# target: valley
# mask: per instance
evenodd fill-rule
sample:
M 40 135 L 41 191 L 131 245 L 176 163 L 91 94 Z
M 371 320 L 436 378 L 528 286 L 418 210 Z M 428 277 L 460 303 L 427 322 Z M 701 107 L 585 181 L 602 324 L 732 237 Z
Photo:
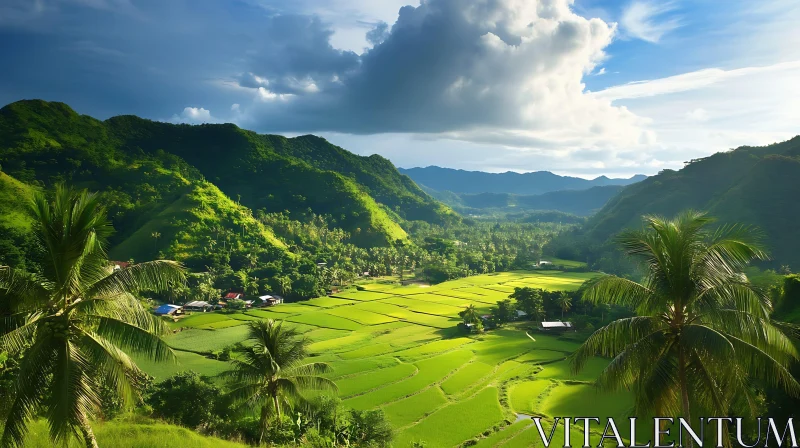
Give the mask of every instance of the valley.
M 5 316 L 0 351 L 0 411 L 5 433 L 38 448 L 61 436 L 69 446 L 82 446 L 75 437 L 49 434 L 45 421 L 54 414 L 24 410 L 59 405 L 60 378 L 72 377 L 79 399 L 91 404 L 62 426 L 108 446 L 151 447 L 171 438 L 172 446 L 388 447 L 423 448 L 540 446 L 540 437 L 530 417 L 542 417 L 548 429 L 556 417 L 599 416 L 591 432 L 592 444 L 599 443 L 607 419 L 676 413 L 677 381 L 663 398 L 651 383 L 675 365 L 671 327 L 698 326 L 674 310 L 689 310 L 724 337 L 741 338 L 768 355 L 785 384 L 791 384 L 793 334 L 772 326 L 772 318 L 798 323 L 797 237 L 791 230 L 797 186 L 793 181 L 800 150 L 798 138 L 765 147 L 742 147 L 645 178 L 584 180 L 540 172 L 527 175 L 478 173 L 431 168 L 400 171 L 386 158 L 358 156 L 311 134 L 290 138 L 252 132 L 230 124 L 183 125 L 119 115 L 102 121 L 76 112 L 65 104 L 29 99 L 0 108 L 0 315 Z M 705 335 L 689 340 L 697 363 L 741 390 L 749 375 L 727 376 L 733 371 L 761 377 L 766 371 L 733 353 L 707 349 Z M 689 296 L 718 302 L 674 306 L 663 302 L 658 278 L 678 272 L 709 276 L 695 282 Z M 707 412 L 741 408 L 721 388 L 683 381 L 699 392 L 684 404 Z M 784 392 L 767 381 L 749 389 L 760 397 L 759 410 L 786 413 Z M 644 328 L 660 339 L 637 357 L 662 361 L 635 363 L 626 357 Z M 713 313 L 731 311 L 753 313 L 746 322 L 733 325 Z M 721 359 L 739 361 L 740 370 L 726 370 Z M 641 263 L 642 253 L 668 253 Z M 573 426 L 569 437 L 579 441 L 583 432 Z M 45 344 L 37 363 L 25 362 Z M 426 174 L 438 189 L 420 182 Z M 19 395 L 34 404 L 20 408 Z M 685 247 L 699 251 L 684 257 Z
M 517 413 L 550 416 L 577 415 L 584 411 L 582 401 L 598 399 L 613 401 L 608 416 L 624 417 L 633 403 L 627 394 L 597 396 L 589 384 L 609 361 L 599 358 L 578 375 L 570 374 L 566 359 L 582 340 L 573 334 L 549 335 L 537 331 L 534 322 L 518 321 L 482 335 L 468 335 L 458 328 L 460 311 L 471 303 L 482 313 L 520 287 L 573 291 L 598 274 L 551 271 L 514 271 L 503 273 L 480 275 L 423 287 L 376 283 L 360 285 L 359 289 L 298 303 L 236 313 L 197 313 L 180 319 L 171 326 L 180 332 L 164 339 L 178 354 L 179 362 L 175 365 L 141 364 L 142 368 L 160 381 L 185 368 L 213 377 L 226 368 L 222 362 L 207 357 L 244 338 L 244 322 L 259 318 L 277 319 L 297 329 L 313 343 L 308 347 L 313 360 L 329 363 L 333 369 L 329 377 L 335 380 L 344 406 L 362 410 L 382 409 L 396 431 L 396 446 L 409 446 L 414 441 L 424 441 L 430 446 L 442 447 L 459 445 L 473 439 L 481 446 L 525 446 L 535 430 L 528 419 L 517 422 Z M 444 427 L 459 429 L 451 431 L 440 431 Z

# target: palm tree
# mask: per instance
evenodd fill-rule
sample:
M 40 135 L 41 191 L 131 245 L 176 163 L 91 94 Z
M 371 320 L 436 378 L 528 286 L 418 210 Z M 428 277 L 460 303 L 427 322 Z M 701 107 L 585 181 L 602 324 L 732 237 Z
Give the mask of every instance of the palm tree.
M 563 320 L 565 312 L 570 310 L 572 303 L 572 299 L 567 293 L 562 291 L 556 300 L 556 302 L 561 309 L 562 313 L 562 320 Z
M 285 276 L 280 276 L 276 278 L 277 286 L 283 296 L 288 295 L 291 291 L 292 283 L 290 278 Z
M 154 240 L 154 248 L 157 252 L 158 248 L 158 239 L 160 239 L 161 235 L 161 233 L 159 232 L 153 232 L 152 231 L 151 236 Z
M 249 340 L 254 345 L 238 349 L 240 356 L 232 360 L 233 369 L 222 374 L 230 381 L 230 395 L 234 402 L 260 412 L 260 425 L 259 446 L 263 440 L 270 418 L 274 416 L 280 417 L 282 407 L 305 402 L 301 393 L 307 390 L 338 390 L 334 382 L 319 375 L 332 371 L 328 364 L 317 362 L 305 363 L 309 340 L 303 337 L 293 328 L 283 328 L 282 323 L 271 320 L 249 321 Z
M 479 318 L 477 310 L 473 304 L 470 304 L 462 311 L 458 314 L 462 317 L 464 324 L 474 323 L 480 320 Z
M 169 261 L 146 262 L 113 271 L 105 253 L 106 241 L 112 229 L 97 195 L 74 191 L 58 185 L 52 203 L 42 194 L 35 194 L 31 204 L 38 240 L 46 251 L 41 274 L 30 274 L 8 267 L 0 267 L 0 293 L 8 307 L 8 313 L 0 323 L 0 350 L 22 355 L 22 359 L 0 447 L 22 446 L 29 421 L 42 414 L 49 424 L 51 438 L 54 444 L 65 444 L 73 436 L 81 436 L 87 447 L 98 447 L 89 421 L 96 415 L 101 402 L 98 392 L 103 383 L 110 385 L 126 403 L 135 397 L 143 374 L 125 351 L 140 354 L 155 360 L 175 359 L 171 351 L 158 335 L 166 330 L 133 296 L 141 290 L 164 291 L 172 284 L 184 281 L 184 270 L 179 264 Z
M 750 261 L 766 258 L 752 229 L 740 225 L 722 226 L 712 232 L 706 229 L 713 220 L 703 213 L 688 211 L 671 220 L 653 216 L 644 217 L 647 230 L 623 232 L 617 239 L 626 253 L 643 261 L 648 272 L 641 283 L 613 276 L 604 277 L 585 292 L 584 299 L 594 303 L 607 303 L 632 307 L 639 316 L 617 320 L 598 330 L 573 354 L 571 361 L 574 371 L 579 371 L 588 358 L 597 354 L 614 358 L 596 382 L 603 389 L 631 388 L 636 392 L 635 411 L 657 415 L 682 416 L 690 421 L 692 408 L 713 415 L 726 415 L 734 405 L 746 404 L 755 413 L 754 399 L 750 386 L 752 379 L 762 379 L 795 395 L 800 392 L 800 386 L 786 368 L 799 355 L 792 343 L 770 319 L 772 306 L 767 296 L 751 284 L 741 271 Z

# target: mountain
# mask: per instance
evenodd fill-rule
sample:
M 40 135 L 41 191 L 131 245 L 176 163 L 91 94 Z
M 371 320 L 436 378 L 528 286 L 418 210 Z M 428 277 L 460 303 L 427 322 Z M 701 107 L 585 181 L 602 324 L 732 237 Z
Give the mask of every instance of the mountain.
M 285 243 L 258 217 L 260 213 L 285 213 L 292 219 L 305 220 L 321 214 L 329 226 L 349 232 L 348 241 L 360 247 L 385 246 L 408 238 L 401 225 L 418 220 L 441 224 L 460 220 L 457 214 L 422 191 L 412 180 L 400 174 L 388 160 L 379 156 L 359 157 L 314 135 L 294 138 L 258 134 L 230 124 L 192 126 L 162 123 L 131 116 L 120 116 L 101 121 L 75 112 L 63 103 L 32 100 L 13 103 L 0 110 L 0 206 L 10 195 L 3 192 L 51 185 L 59 181 L 106 193 L 115 230 L 110 255 L 116 259 L 151 259 L 162 253 L 198 267 L 212 265 L 221 252 L 209 250 L 209 244 L 237 246 L 231 257 L 243 257 L 250 253 L 265 253 L 265 259 L 292 257 Z M 19 225 L 19 203 L 0 212 L 0 224 L 5 220 Z
M 423 187 L 430 195 L 443 202 L 458 211 L 465 214 L 512 213 L 541 210 L 553 210 L 579 216 L 589 216 L 601 208 L 625 187 L 617 185 L 591 187 L 584 190 L 567 190 L 555 191 L 537 195 L 520 195 L 504 193 L 481 193 L 477 194 L 455 193 L 449 191 L 441 192 Z
M 680 171 L 667 170 L 626 188 L 595 215 L 590 218 L 582 232 L 583 245 L 605 241 L 624 228 L 640 226 L 643 214 L 657 214 L 671 217 L 683 210 L 690 208 L 707 211 L 722 223 L 742 223 L 756 226 L 765 234 L 765 243 L 770 251 L 775 264 L 789 264 L 793 267 L 800 267 L 800 237 L 797 233 L 797 224 L 800 219 L 799 199 L 800 195 L 800 136 L 787 141 L 761 147 L 743 147 L 688 162 Z
M 483 193 L 503 193 L 525 195 L 536 195 L 559 190 L 580 190 L 598 186 L 616 185 L 621 186 L 629 185 L 645 179 L 645 175 L 637 175 L 627 179 L 613 179 L 603 176 L 590 180 L 574 177 L 562 176 L 546 171 L 523 173 L 508 172 L 502 173 L 491 173 L 476 171 L 469 171 L 431 166 L 423 168 L 398 169 L 400 172 L 407 175 L 416 182 L 438 191 L 448 191 L 456 193 L 476 194 Z

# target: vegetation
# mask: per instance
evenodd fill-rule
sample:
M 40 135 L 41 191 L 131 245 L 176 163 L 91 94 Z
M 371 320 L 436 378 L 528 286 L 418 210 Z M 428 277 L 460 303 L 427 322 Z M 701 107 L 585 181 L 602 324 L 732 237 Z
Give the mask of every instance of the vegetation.
M 276 417 L 280 420 L 282 407 L 292 407 L 305 400 L 302 394 L 309 390 L 337 390 L 336 384 L 321 375 L 330 371 L 328 364 L 318 362 L 306 363 L 308 340 L 298 337 L 298 332 L 290 328 L 285 329 L 281 323 L 270 320 L 260 320 L 247 323 L 251 345 L 237 350 L 238 357 L 232 360 L 234 368 L 224 376 L 231 381 L 229 394 L 235 402 L 260 413 L 258 444 L 261 444 L 267 431 L 270 418 Z
M 626 188 L 600 211 L 589 219 L 584 227 L 551 242 L 545 250 L 562 258 L 588 261 L 593 268 L 622 275 L 633 273 L 636 266 L 618 252 L 612 237 L 624 229 L 639 227 L 642 215 L 674 216 L 686 209 L 705 210 L 719 219 L 718 225 L 740 224 L 757 226 L 764 234 L 764 244 L 770 252 L 772 261 L 759 263 L 777 269 L 783 265 L 800 266 L 800 239 L 794 237 L 797 218 L 795 202 L 800 187 L 795 180 L 800 173 L 800 136 L 783 142 L 761 147 L 742 147 L 687 162 L 682 170 L 664 170 L 658 174 Z
M 0 328 L 0 349 L 13 356 L 21 356 L 13 391 L 13 401 L 8 409 L 2 441 L 3 446 L 22 446 L 29 422 L 43 411 L 50 429 L 50 437 L 55 444 L 65 443 L 74 435 L 81 434 L 87 447 L 97 447 L 97 442 L 90 423 L 104 403 L 100 391 L 106 388 L 125 403 L 134 400 L 143 374 L 125 352 L 137 353 L 159 361 L 172 357 L 171 349 L 159 338 L 164 329 L 133 295 L 145 290 L 165 290 L 169 284 L 183 281 L 183 269 L 175 263 L 166 261 L 146 262 L 112 272 L 105 251 L 111 228 L 98 196 L 57 186 L 52 203 L 44 194 L 36 193 L 31 204 L 36 238 L 45 250 L 45 256 L 41 261 L 42 273 L 33 274 L 7 267 L 0 267 L 0 285 L 6 316 Z
M 63 104 L 27 100 L 0 109 L 0 318 L 0 415 L 5 446 L 117 444 L 123 446 L 264 444 L 287 447 L 484 446 L 530 446 L 539 436 L 514 414 L 623 416 L 633 407 L 642 417 L 653 413 L 688 416 L 757 413 L 791 417 L 798 405 L 794 343 L 779 320 L 800 323 L 800 282 L 789 266 L 794 252 L 780 248 L 772 270 L 764 270 L 764 249 L 752 242 L 746 227 L 723 224 L 737 220 L 766 226 L 767 241 L 791 247 L 784 192 L 796 166 L 797 141 L 714 156 L 625 188 L 599 215 L 587 219 L 554 211 L 520 211 L 537 203 L 572 201 L 580 207 L 618 187 L 551 193 L 535 198 L 497 194 L 446 194 L 451 199 L 481 210 L 481 217 L 462 218 L 423 191 L 382 157 L 359 157 L 314 136 L 291 138 L 256 134 L 230 125 L 179 126 L 124 116 L 101 121 L 79 115 Z M 648 217 L 648 231 L 623 233 L 621 241 L 634 262 L 614 253 L 609 236 L 635 223 L 641 210 L 683 209 L 690 199 L 724 218 L 717 228 L 703 214 L 686 214 L 673 221 Z M 163 303 L 184 303 L 200 299 L 225 309 L 154 318 L 150 310 Z M 279 295 L 291 302 L 254 310 L 249 300 L 264 294 Z M 538 320 L 570 320 L 574 331 L 559 333 L 539 329 Z M 102 193 L 93 195 L 58 188 L 51 202 L 41 193 L 64 181 Z M 598 267 L 621 275 L 598 280 Z M 184 262 L 187 272 L 174 262 L 135 262 L 168 258 Z M 593 383 L 611 390 L 598 401 Z M 224 298 L 229 291 L 244 295 L 247 300 Z M 476 332 L 459 331 L 467 322 Z
M 628 231 L 619 236 L 618 241 L 627 254 L 641 260 L 646 267 L 647 275 L 642 283 L 611 276 L 602 278 L 583 294 L 586 300 L 627 306 L 637 311 L 637 316 L 615 321 L 596 331 L 571 358 L 573 369 L 579 371 L 591 356 L 600 355 L 613 358 L 612 362 L 599 376 L 596 383 L 604 390 L 635 390 L 637 415 L 680 415 L 688 419 L 693 415 L 730 415 L 742 409 L 757 413 L 757 402 L 751 385 L 754 378 L 781 388 L 796 397 L 800 391 L 800 387 L 786 367 L 799 356 L 795 346 L 771 320 L 772 305 L 769 299 L 750 283 L 741 273 L 748 261 L 766 258 L 751 229 L 741 226 L 724 226 L 712 232 L 706 229 L 712 220 L 702 213 L 685 212 L 673 220 L 650 216 L 645 218 L 648 231 Z

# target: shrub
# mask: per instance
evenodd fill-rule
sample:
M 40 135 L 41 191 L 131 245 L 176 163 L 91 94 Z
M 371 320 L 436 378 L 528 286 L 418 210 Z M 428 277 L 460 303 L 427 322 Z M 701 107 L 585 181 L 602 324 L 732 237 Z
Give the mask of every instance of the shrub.
M 219 389 L 212 383 L 208 377 L 202 376 L 194 372 L 183 372 L 154 385 L 145 402 L 152 407 L 154 416 L 176 424 L 191 428 L 207 426 L 218 419 L 217 405 L 221 394 Z

